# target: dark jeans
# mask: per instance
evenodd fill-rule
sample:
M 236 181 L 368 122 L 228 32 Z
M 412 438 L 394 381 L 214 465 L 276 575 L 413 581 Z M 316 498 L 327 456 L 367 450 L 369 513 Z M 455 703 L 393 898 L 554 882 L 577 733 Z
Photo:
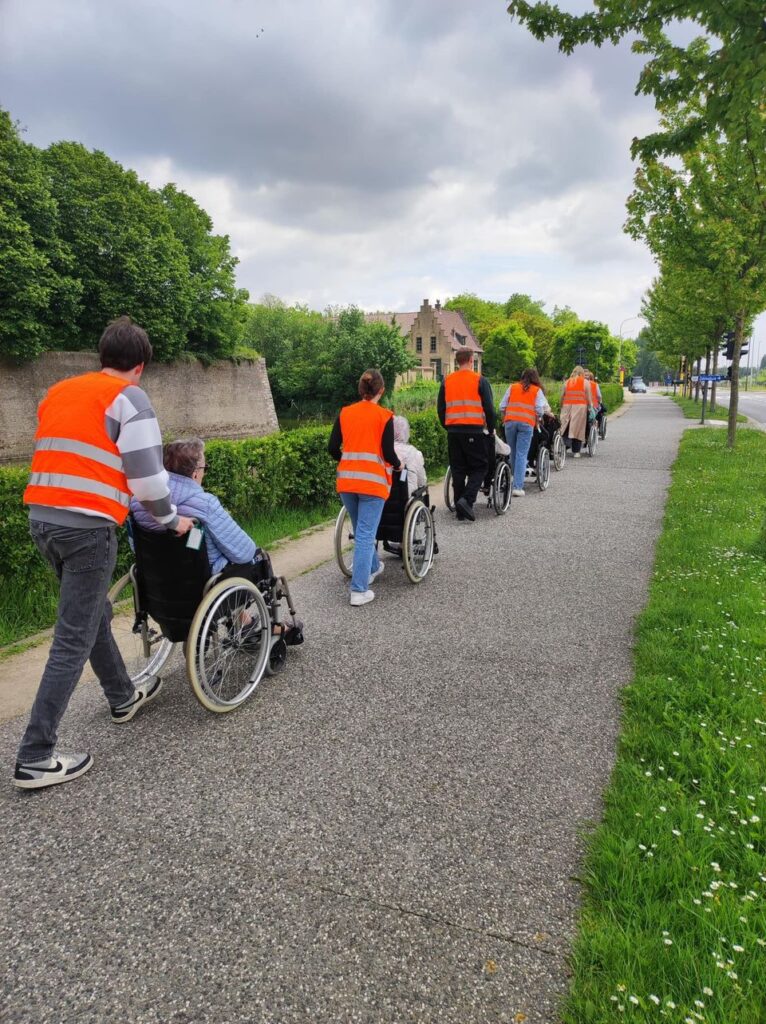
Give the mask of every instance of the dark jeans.
M 488 466 L 486 438 L 482 431 L 472 433 L 448 432 L 448 453 L 453 482 L 454 496 L 456 503 L 462 496 L 472 507 L 482 485 Z
M 45 759 L 54 752 L 59 724 L 88 658 L 111 707 L 120 704 L 132 698 L 134 688 L 111 632 L 112 607 L 106 599 L 117 556 L 117 541 L 114 527 L 104 526 L 91 529 L 72 528 L 32 521 L 30 525 L 31 535 L 40 552 L 53 568 L 60 582 L 57 622 L 50 651 L 27 727 L 18 752 L 18 760 L 27 762 Z
M 581 440 L 569 437 L 569 428 L 568 425 L 563 434 L 566 445 L 571 448 L 572 453 L 576 454 L 580 453 L 583 443 Z

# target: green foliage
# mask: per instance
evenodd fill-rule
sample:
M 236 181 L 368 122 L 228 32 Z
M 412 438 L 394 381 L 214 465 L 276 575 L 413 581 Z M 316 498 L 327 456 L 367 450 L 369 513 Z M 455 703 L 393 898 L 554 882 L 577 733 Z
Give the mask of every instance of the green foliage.
M 504 324 L 493 329 L 489 334 L 484 344 L 483 372 L 492 380 L 508 381 L 517 380 L 524 369 L 535 364 L 535 355 L 531 340 L 521 325 L 509 319 Z
M 551 369 L 554 376 L 562 379 L 569 375 L 574 366 L 579 363 L 595 372 L 597 367 L 599 379 L 606 379 L 616 374 L 619 340 L 612 337 L 606 325 L 595 321 L 582 321 L 576 320 L 567 323 L 556 330 L 556 345 Z M 596 351 L 596 344 L 600 344 L 600 350 Z
M 424 379 L 398 387 L 388 404 L 396 414 L 406 415 L 435 408 L 440 385 L 439 381 Z
M 315 408 L 329 408 L 337 412 L 337 406 L 356 399 L 359 376 L 368 368 L 377 367 L 383 375 L 389 395 L 393 392 L 396 376 L 414 365 L 414 359 L 407 349 L 405 340 L 396 327 L 383 323 L 366 323 L 362 312 L 352 306 L 323 315 L 299 306 L 289 308 L 273 297 L 249 308 L 245 330 L 245 340 L 265 356 L 276 405 L 283 410 L 308 402 Z
M 73 261 L 58 237 L 58 208 L 52 197 L 39 151 L 22 142 L 8 114 L 0 108 L 0 287 L 0 356 L 14 362 L 21 362 L 33 358 L 52 345 L 56 330 L 61 325 L 71 327 L 79 309 L 81 287 L 71 274 Z

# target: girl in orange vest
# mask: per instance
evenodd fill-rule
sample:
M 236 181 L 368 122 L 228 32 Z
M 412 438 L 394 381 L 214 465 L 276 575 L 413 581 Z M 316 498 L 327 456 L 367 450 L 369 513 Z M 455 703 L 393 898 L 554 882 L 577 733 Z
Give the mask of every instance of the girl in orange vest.
M 354 532 L 354 550 L 350 600 L 352 606 L 363 605 L 373 600 L 375 596 L 369 585 L 383 572 L 384 566 L 378 558 L 375 546 L 376 535 L 384 505 L 391 488 L 391 467 L 398 471 L 404 467 L 394 449 L 393 412 L 378 406 L 385 390 L 383 378 L 377 369 L 369 369 L 361 376 L 358 387 L 360 401 L 342 409 L 334 424 L 328 445 L 329 452 L 338 463 L 337 490 L 353 524 Z
M 578 365 L 574 367 L 571 375 L 562 387 L 561 410 L 561 432 L 563 437 L 570 440 L 574 458 L 579 458 L 582 445 L 586 438 L 588 426 L 588 412 L 592 407 L 591 391 L 585 376 L 583 367 Z
M 536 423 L 545 412 L 550 410 L 543 391 L 538 373 L 535 368 L 527 368 L 523 372 L 519 381 L 509 386 L 500 404 L 500 412 L 503 419 L 507 443 L 511 448 L 510 459 L 513 470 L 513 495 L 519 497 L 524 496 L 523 489 L 528 455 Z

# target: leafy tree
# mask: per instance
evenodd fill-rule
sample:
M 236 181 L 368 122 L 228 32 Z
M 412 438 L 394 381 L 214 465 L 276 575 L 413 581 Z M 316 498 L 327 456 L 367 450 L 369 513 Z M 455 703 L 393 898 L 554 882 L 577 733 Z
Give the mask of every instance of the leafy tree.
M 502 304 L 480 299 L 476 295 L 470 293 L 459 295 L 445 302 L 445 308 L 461 312 L 482 346 L 491 332 L 507 320 Z
M 60 234 L 74 261 L 82 287 L 81 311 L 74 324 L 62 326 L 62 347 L 93 348 L 106 323 L 117 315 L 128 313 L 148 331 L 158 360 L 172 360 L 184 347 L 194 299 L 189 264 L 183 245 L 176 237 L 163 198 L 135 175 L 98 151 L 91 152 L 77 143 L 64 142 L 51 145 L 43 155 L 52 193 L 58 205 Z
M 229 236 L 212 234 L 212 221 L 208 214 L 188 195 L 172 184 L 168 184 L 160 191 L 174 235 L 183 245 L 190 271 L 191 304 L 187 324 L 187 348 L 201 357 L 209 359 L 231 355 L 242 336 L 244 329 L 247 292 L 236 287 L 235 271 L 238 261 L 231 253 Z
M 548 375 L 553 359 L 556 341 L 556 330 L 552 321 L 545 315 L 520 310 L 510 314 L 510 321 L 519 324 L 530 338 L 535 354 L 535 365 L 541 375 Z
M 77 314 L 80 289 L 78 282 L 71 276 L 72 262 L 57 236 L 58 209 L 49 189 L 39 151 L 21 140 L 7 112 L 0 110 L 0 292 L 0 356 L 16 362 L 32 359 L 51 346 L 59 324 L 72 323 Z
M 325 365 L 320 386 L 324 386 L 327 399 L 339 403 L 357 400 L 359 378 L 366 368 L 377 367 L 383 376 L 388 394 L 393 394 L 397 375 L 413 367 L 416 363 L 414 356 L 408 351 L 406 340 L 396 326 L 380 322 L 367 323 L 362 312 L 353 305 L 340 311 L 332 318 L 329 336 L 329 359 Z
M 559 49 L 568 55 L 579 45 L 613 43 L 635 35 L 633 51 L 648 56 L 637 83 L 636 93 L 652 95 L 661 111 L 692 100 L 697 105 L 693 116 L 679 124 L 665 124 L 661 131 L 633 141 L 633 154 L 644 158 L 693 150 L 705 137 L 725 133 L 733 142 L 745 139 L 762 118 L 766 76 L 766 21 L 760 0 L 596 0 L 595 10 L 575 16 L 546 1 L 509 0 L 508 12 L 528 28 L 537 39 L 558 38 Z M 696 24 L 705 35 L 690 42 L 686 47 L 672 43 L 664 30 L 675 21 Z
M 506 302 L 503 307 L 503 312 L 508 319 L 515 313 L 520 312 L 540 317 L 545 316 L 544 311 L 544 302 L 532 299 L 530 296 L 522 293 L 513 293 Z
M 599 379 L 607 380 L 616 374 L 619 343 L 618 339 L 612 337 L 606 325 L 595 321 L 572 321 L 557 329 L 556 336 L 557 341 L 552 368 L 554 376 L 563 379 L 569 374 L 574 366 L 579 364 L 598 372 Z M 623 357 L 630 355 L 623 340 Z
M 535 353 L 530 337 L 519 323 L 509 320 L 493 329 L 484 343 L 483 371 L 490 379 L 505 382 L 517 380 L 524 369 L 535 364 Z
M 559 307 L 555 306 L 551 316 L 551 320 L 555 327 L 562 327 L 579 321 L 578 315 L 568 306 Z

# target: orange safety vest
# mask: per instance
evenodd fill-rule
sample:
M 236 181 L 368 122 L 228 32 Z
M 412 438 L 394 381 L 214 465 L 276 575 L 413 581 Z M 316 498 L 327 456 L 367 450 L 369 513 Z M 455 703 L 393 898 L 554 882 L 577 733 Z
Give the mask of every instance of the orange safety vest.
M 511 385 L 508 403 L 505 411 L 504 422 L 515 421 L 526 423 L 534 427 L 537 421 L 537 415 L 535 409 L 536 396 L 540 390 L 539 386 L 532 385 L 525 391 L 520 381 Z
M 445 380 L 445 423 L 447 427 L 457 425 L 468 425 L 484 428 L 486 424 L 484 412 L 479 389 L 480 375 L 472 370 L 457 370 L 448 375 Z
M 598 410 L 600 403 L 598 392 L 598 385 L 596 381 L 589 381 L 591 400 L 594 409 Z
M 342 454 L 338 465 L 336 487 L 339 493 L 356 493 L 388 499 L 392 480 L 391 468 L 383 458 L 382 439 L 385 426 L 393 416 L 392 412 L 369 400 L 362 400 L 342 409 L 340 415 L 340 424 L 342 435 Z
M 587 383 L 584 377 L 577 377 L 568 379 L 565 386 L 565 392 L 561 403 L 562 407 L 565 405 L 588 405 L 588 393 L 586 390 Z
M 29 481 L 23 497 L 24 503 L 98 514 L 121 525 L 128 514 L 130 493 L 119 449 L 106 433 L 105 412 L 129 382 L 100 372 L 92 372 L 58 382 L 49 389 L 38 408 L 38 425 Z

